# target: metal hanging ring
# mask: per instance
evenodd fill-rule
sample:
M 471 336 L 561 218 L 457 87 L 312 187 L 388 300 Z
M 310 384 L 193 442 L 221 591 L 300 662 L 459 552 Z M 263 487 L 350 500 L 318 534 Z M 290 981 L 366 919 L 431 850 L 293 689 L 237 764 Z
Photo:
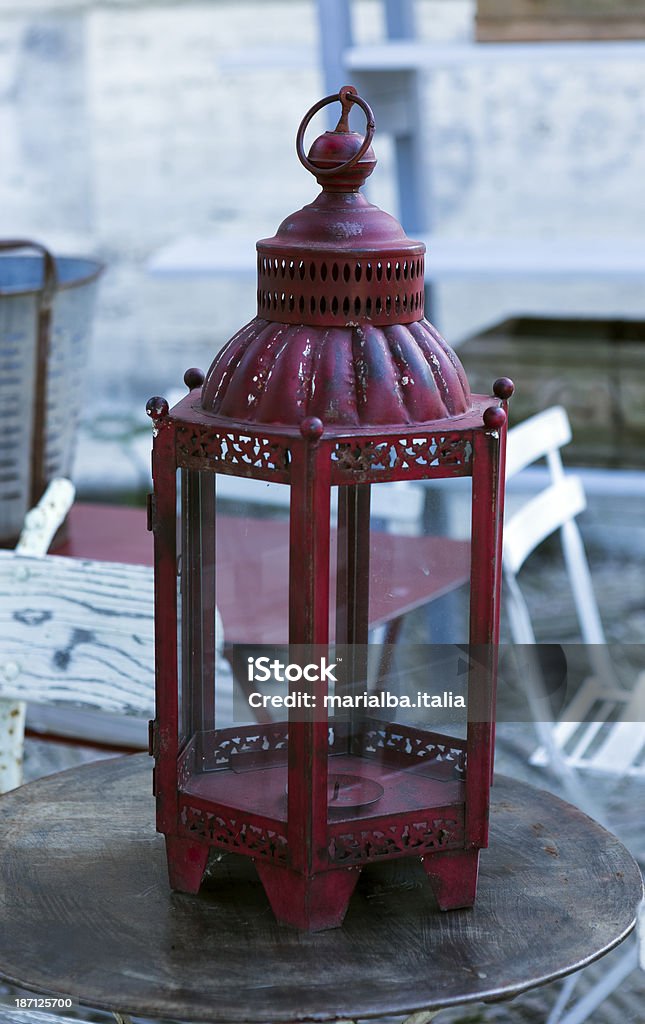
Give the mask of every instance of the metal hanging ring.
M 355 165 L 367 151 L 373 138 L 375 127 L 374 115 L 370 107 L 362 97 L 345 87 L 338 93 L 327 96 L 313 105 L 305 115 L 299 127 L 296 139 L 296 149 L 298 157 L 303 166 L 317 178 L 327 178 L 349 169 Z M 308 159 L 304 151 L 304 135 L 310 122 L 317 112 L 327 105 L 338 100 L 344 106 L 346 102 L 355 103 L 362 109 L 366 117 L 366 133 L 363 143 L 357 153 L 344 163 L 334 167 L 326 168 L 318 167 Z

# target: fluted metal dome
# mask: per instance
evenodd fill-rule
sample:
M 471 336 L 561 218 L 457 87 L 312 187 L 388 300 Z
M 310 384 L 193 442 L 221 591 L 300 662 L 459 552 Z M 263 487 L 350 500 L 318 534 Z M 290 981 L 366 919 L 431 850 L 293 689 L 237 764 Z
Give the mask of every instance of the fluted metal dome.
M 462 366 L 452 350 L 428 321 L 378 327 L 366 324 L 356 326 L 324 329 L 305 325 L 283 325 L 256 317 L 233 337 L 211 365 L 202 389 L 203 410 L 238 421 L 298 426 L 305 417 L 316 416 L 326 425 L 362 426 L 416 424 L 461 415 L 470 408 L 470 390 Z
M 424 244 L 408 238 L 397 220 L 367 202 L 358 190 L 377 163 L 370 144 L 374 128 L 372 112 L 352 87 L 344 87 L 336 97 L 325 97 L 305 116 L 298 132 L 297 149 L 301 162 L 315 175 L 324 189 L 314 202 L 284 220 L 275 236 L 258 241 L 258 316 L 238 332 L 212 363 L 202 390 L 202 410 L 233 421 L 298 427 L 306 417 L 316 417 L 326 426 L 366 427 L 420 424 L 464 415 L 471 406 L 470 388 L 458 358 L 424 316 Z M 303 147 L 304 131 L 312 114 L 324 104 L 339 98 L 343 111 L 337 127 L 314 142 L 306 158 Z M 368 117 L 366 138 L 349 131 L 349 112 L 356 102 Z

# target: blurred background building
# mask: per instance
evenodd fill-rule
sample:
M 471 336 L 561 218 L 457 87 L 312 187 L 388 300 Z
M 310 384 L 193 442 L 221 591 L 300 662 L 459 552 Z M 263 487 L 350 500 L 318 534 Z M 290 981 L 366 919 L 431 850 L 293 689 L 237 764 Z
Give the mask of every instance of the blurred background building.
M 102 429 L 115 431 L 140 420 L 144 398 L 178 383 L 186 366 L 206 364 L 233 331 L 254 315 L 255 289 L 252 280 L 208 276 L 155 277 L 148 268 L 157 251 L 180 236 L 206 234 L 249 241 L 273 232 L 285 214 L 312 199 L 311 181 L 294 156 L 294 137 L 301 115 L 324 91 L 315 0 L 0 0 L 0 106 L 2 235 L 40 238 L 60 252 L 93 252 L 107 261 L 88 372 L 92 398 L 85 419 L 109 412 Z M 424 75 L 422 103 L 434 231 L 452 237 L 638 237 L 645 222 L 645 95 L 641 63 L 611 58 L 571 68 L 555 58 L 542 64 L 475 67 L 460 65 Z M 549 312 L 553 308 L 581 314 L 640 316 L 645 312 L 645 291 L 621 281 L 500 281 L 447 283 L 438 289 L 437 320 L 451 343 L 509 313 Z M 475 0 L 418 0 L 418 35 L 425 39 L 453 41 L 473 38 Z M 375 143 L 380 164 L 371 192 L 372 200 L 396 212 L 391 146 L 382 134 Z M 355 36 L 362 42 L 378 41 L 384 34 L 382 4 L 355 0 Z
M 313 181 L 296 159 L 294 140 L 303 113 L 326 92 L 317 0 L 0 0 L 0 236 L 39 239 L 59 254 L 93 254 L 108 265 L 101 286 L 88 365 L 83 425 L 74 477 L 80 498 L 141 502 L 150 485 L 150 426 L 144 404 L 153 393 L 172 397 L 189 365 L 206 367 L 231 334 L 255 315 L 254 240 L 274 233 L 284 216 L 314 199 Z M 645 248 L 645 117 L 644 58 L 612 50 L 572 64 L 560 58 L 556 42 L 545 49 L 543 60 L 484 63 L 462 60 L 419 76 L 420 152 L 436 237 L 457 240 L 509 239 L 526 248 L 544 240 L 577 240 L 579 247 Z M 645 288 L 635 276 L 542 275 L 454 278 L 433 288 L 434 318 L 481 388 L 516 368 L 508 361 L 507 330 L 494 325 L 519 317 L 513 343 L 532 357 L 543 352 L 526 371 L 527 384 L 539 382 L 542 405 L 563 402 L 572 417 L 576 450 L 564 461 L 587 463 L 585 481 L 591 502 L 582 519 L 610 644 L 642 671 L 645 535 L 642 445 L 632 443 L 627 461 L 606 449 L 619 444 L 626 409 L 645 438 Z M 531 612 L 546 634 L 568 643 L 577 628 L 563 595 L 568 578 L 549 550 L 531 578 Z M 417 39 L 449 45 L 474 39 L 477 0 L 416 0 Z M 159 273 L 160 258 L 185 238 L 216 245 L 224 265 L 227 252 L 248 252 L 248 273 Z M 380 164 L 370 183 L 371 200 L 399 215 L 393 142 L 378 126 L 374 147 Z M 352 0 L 355 41 L 375 45 L 387 34 L 380 0 Z M 642 1019 L 643 974 L 611 1004 L 597 1024 L 638 1024 Z M 544 1021 L 551 996 L 538 991 L 510 1007 L 489 1008 L 486 1021 Z M 615 373 L 620 321 L 633 321 L 628 330 L 629 359 L 622 377 Z M 638 827 L 631 789 L 622 788 L 620 816 L 634 832 Z M 531 747 L 532 732 L 501 764 L 514 775 Z M 521 378 L 511 416 L 530 415 Z M 27 771 L 39 775 L 50 762 L 38 752 Z M 578 325 L 558 326 L 562 316 L 578 318 Z M 642 857 L 642 828 L 634 843 Z M 559 387 L 565 374 L 575 387 Z

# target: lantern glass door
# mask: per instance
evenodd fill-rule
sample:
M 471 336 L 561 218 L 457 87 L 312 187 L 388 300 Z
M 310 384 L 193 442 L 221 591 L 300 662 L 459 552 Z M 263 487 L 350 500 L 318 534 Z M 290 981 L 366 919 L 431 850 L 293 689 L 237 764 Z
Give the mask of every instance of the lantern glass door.
M 184 792 L 216 804 L 232 805 L 250 813 L 283 821 L 286 816 L 288 712 L 262 700 L 280 693 L 264 667 L 288 649 L 288 595 L 289 491 L 288 486 L 183 469 L 181 473 L 179 588 L 180 628 L 179 685 L 181 735 L 185 771 L 179 775 Z
M 463 800 L 463 773 L 467 740 L 468 656 L 471 554 L 471 482 L 469 478 L 434 480 L 423 485 L 395 482 L 339 489 L 335 633 L 338 668 L 330 715 L 330 742 L 328 770 L 328 809 L 330 822 L 432 807 Z

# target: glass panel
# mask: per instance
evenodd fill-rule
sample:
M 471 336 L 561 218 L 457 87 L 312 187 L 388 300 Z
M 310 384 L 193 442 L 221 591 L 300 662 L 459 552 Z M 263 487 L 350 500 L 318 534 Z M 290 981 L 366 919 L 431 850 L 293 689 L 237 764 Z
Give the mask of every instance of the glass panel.
M 467 699 L 470 577 L 471 479 L 462 478 L 419 483 L 392 482 L 365 487 L 339 489 L 336 631 L 338 674 L 330 723 L 328 810 L 330 823 L 442 806 L 463 800 Z
M 181 684 L 185 743 L 180 785 L 183 791 L 222 806 L 281 820 L 286 819 L 287 735 L 286 710 L 263 699 L 281 692 L 267 666 L 285 655 L 288 639 L 289 487 L 206 472 L 182 471 L 181 499 L 182 531 L 180 582 L 182 631 Z

